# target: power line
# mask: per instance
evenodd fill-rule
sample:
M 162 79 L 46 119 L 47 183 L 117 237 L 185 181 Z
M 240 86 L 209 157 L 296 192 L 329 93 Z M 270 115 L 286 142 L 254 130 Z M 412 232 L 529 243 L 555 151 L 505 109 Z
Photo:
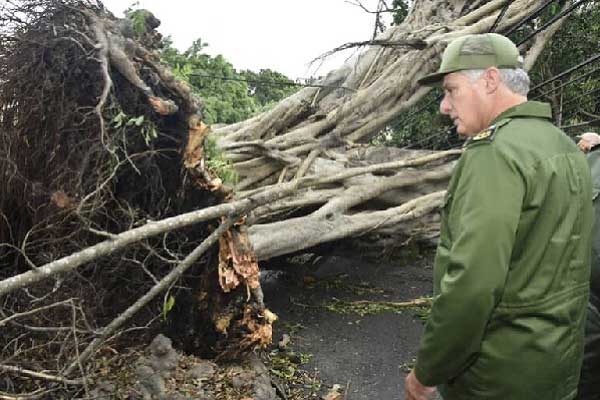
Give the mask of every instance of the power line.
M 557 21 L 567 15 L 573 12 L 575 8 L 589 1 L 590 0 L 580 0 L 571 5 L 570 7 L 562 11 L 540 27 L 536 29 L 518 43 L 517 47 L 544 30 Z M 550 83 L 570 74 L 600 58 L 600 54 L 597 54 L 579 64 L 560 73 L 535 86 L 531 91 L 536 90 Z M 515 25 L 504 34 L 507 36 L 511 34 L 528 22 L 536 18 L 551 4 L 556 0 L 548 0 L 540 6 L 529 15 Z M 444 130 L 414 142 L 403 148 L 410 148 L 449 133 L 449 130 Z M 540 97 L 573 83 L 589 75 L 599 69 L 595 69 L 552 90 L 543 93 L 536 97 Z M 490 32 L 497 28 L 497 26 L 503 17 L 510 4 L 515 0 L 510 0 L 504 7 L 496 19 L 490 30 Z M 435 100 L 431 101 L 412 114 L 412 118 L 407 119 L 407 123 L 414 121 L 417 115 L 429 107 L 434 101 L 438 101 L 443 96 L 438 96 Z M 596 92 L 598 90 L 594 90 L 569 101 L 570 103 L 586 95 Z M 576 126 L 583 126 L 581 123 Z M 593 123 L 594 121 L 588 122 Z M 565 127 L 570 128 L 571 126 Z
M 587 77 L 600 70 L 600 66 L 588 72 L 570 80 L 567 82 L 562 84 L 557 87 L 542 93 L 532 98 L 532 100 L 535 100 L 541 97 L 547 96 L 549 94 L 557 91 L 563 88 L 579 81 L 586 77 Z
M 286 86 L 309 87 L 323 88 L 334 89 L 342 89 L 355 92 L 357 90 L 343 86 L 322 85 L 314 84 L 305 84 L 294 82 L 259 80 L 245 79 L 243 78 L 227 77 L 205 74 L 193 73 L 189 73 L 188 76 L 192 76 L 204 78 L 215 79 L 227 81 L 237 81 L 269 86 Z
M 563 17 L 571 13 L 574 9 L 580 5 L 591 0 L 581 0 L 574 3 L 569 7 L 558 14 L 539 28 L 535 30 L 525 38 L 520 41 L 517 45 L 518 46 L 530 39 L 538 33 L 544 30 L 557 21 Z
M 500 21 L 501 21 L 510 6 L 514 1 L 515 0 L 509 0 L 505 5 L 499 14 L 491 28 L 490 28 L 488 32 L 494 32 L 498 26 Z
M 408 144 L 402 147 L 402 149 L 410 149 L 427 142 L 440 137 L 444 136 L 450 136 L 450 134 L 456 134 L 456 127 L 452 127 L 448 128 L 445 128 L 436 132 L 436 133 L 430 135 Z
M 511 28 L 505 33 L 505 36 L 508 36 L 514 32 L 522 26 L 535 18 L 544 11 L 545 8 L 555 1 L 556 0 L 547 0 L 547 1 L 535 10 L 529 16 L 525 17 L 519 22 Z
M 573 72 L 582 67 L 587 65 L 600 58 L 600 53 L 599 53 L 568 69 L 552 77 L 530 89 L 530 91 L 533 91 L 567 75 Z
M 400 123 L 409 124 L 414 122 L 418 119 L 420 114 L 428 109 L 432 105 L 440 101 L 443 97 L 443 93 L 438 95 L 434 98 L 430 100 L 425 104 L 418 109 L 409 113 L 408 111 L 401 116 L 406 118 L 397 122 Z
M 296 82 L 290 82 L 247 79 L 196 73 L 189 74 L 189 76 L 230 81 L 237 81 L 269 86 L 283 86 L 312 87 L 332 89 L 342 89 L 354 92 L 357 90 L 343 86 L 308 84 L 304 84 Z M 578 6 L 590 0 L 580 0 L 572 5 L 567 9 L 563 11 L 539 28 L 530 33 L 526 38 L 520 41 L 517 45 L 519 45 L 530 39 L 564 16 L 570 13 Z M 600 58 L 600 53 L 571 68 L 535 86 L 531 91 L 536 90 L 571 73 Z M 528 22 L 540 15 L 554 0 L 548 0 L 534 11 L 533 13 L 526 17 L 510 29 L 505 35 L 509 35 Z M 405 146 L 404 148 L 409 148 L 431 140 L 444 135 L 449 135 L 452 130 L 445 129 L 434 134 Z M 408 123 L 413 122 L 419 114 L 441 99 L 443 95 L 439 95 L 413 113 L 411 118 L 403 122 Z M 503 8 L 490 29 L 490 32 L 496 29 L 503 17 L 514 0 L 510 0 Z M 536 98 L 547 94 L 583 78 L 585 75 L 562 85 L 557 88 L 539 95 Z M 590 93 L 584 93 L 583 95 L 571 100 L 568 104 L 579 98 L 584 96 Z M 389 43 L 392 45 L 397 45 L 397 43 Z
M 575 98 L 569 99 L 569 101 L 563 103 L 562 106 L 565 107 L 565 106 L 574 102 L 584 97 L 595 93 L 600 92 L 600 87 L 598 87 L 583 93 Z
M 596 123 L 600 123 L 600 118 L 598 118 L 586 122 L 574 124 L 573 125 L 561 126 L 560 129 L 564 129 L 562 130 L 568 129 L 586 126 L 593 125 Z

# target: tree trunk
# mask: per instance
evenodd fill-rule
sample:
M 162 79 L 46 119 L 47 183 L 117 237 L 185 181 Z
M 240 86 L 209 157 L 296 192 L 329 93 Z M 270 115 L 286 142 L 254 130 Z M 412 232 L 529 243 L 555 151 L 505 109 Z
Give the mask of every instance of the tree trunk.
M 400 44 L 393 47 L 370 47 L 339 69 L 331 72 L 318 83 L 326 87 L 305 88 L 276 105 L 272 110 L 244 122 L 215 129 L 212 134 L 241 178 L 235 188 L 236 196 L 242 198 L 284 182 L 298 182 L 298 191 L 289 197 L 254 211 L 250 219 L 250 238 L 259 259 L 296 252 L 328 241 L 391 230 L 406 235 L 415 235 L 417 225 L 405 222 L 426 215 L 440 206 L 453 161 L 460 154 L 460 150 L 439 154 L 427 152 L 375 147 L 368 145 L 392 120 L 420 101 L 431 89 L 417 84 L 419 78 L 437 69 L 441 53 L 448 41 L 466 34 L 488 32 L 508 1 L 469 2 L 462 0 L 417 0 L 403 23 L 388 29 L 376 39 Z M 534 0 L 515 0 L 508 8 L 497 26 L 497 31 L 501 32 L 530 14 L 540 4 Z M 539 37 L 525 61 L 529 68 L 555 29 Z

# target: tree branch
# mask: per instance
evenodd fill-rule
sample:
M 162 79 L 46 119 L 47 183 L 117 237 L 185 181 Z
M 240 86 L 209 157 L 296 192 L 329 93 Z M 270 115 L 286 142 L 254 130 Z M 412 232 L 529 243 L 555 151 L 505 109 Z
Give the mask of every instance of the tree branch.
M 109 325 L 104 328 L 99 336 L 92 341 L 75 361 L 65 370 L 65 375 L 68 376 L 85 363 L 104 341 L 108 337 L 120 327 L 136 313 L 156 296 L 160 293 L 165 290 L 183 274 L 187 269 L 193 265 L 196 260 L 218 241 L 220 236 L 228 229 L 232 226 L 236 219 L 232 218 L 228 218 L 195 249 L 175 268 L 148 291 L 145 295 L 140 298 L 124 312 L 112 321 Z
M 140 227 L 115 235 L 114 239 L 107 240 L 68 256 L 44 265 L 36 269 L 0 281 L 0 296 L 4 295 L 20 288 L 28 286 L 57 274 L 71 271 L 84 264 L 102 256 L 110 254 L 130 244 L 146 238 L 187 226 L 210 220 L 227 215 L 243 215 L 256 207 L 282 198 L 296 191 L 296 186 L 292 183 L 276 186 L 272 189 L 244 199 L 233 202 L 215 206 L 150 223 Z
M 39 379 L 71 385 L 83 385 L 83 382 L 79 379 L 69 379 L 58 376 L 52 375 L 45 373 L 37 372 L 19 367 L 15 366 L 5 365 L 0 364 L 0 370 L 5 372 L 18 374 L 27 376 Z

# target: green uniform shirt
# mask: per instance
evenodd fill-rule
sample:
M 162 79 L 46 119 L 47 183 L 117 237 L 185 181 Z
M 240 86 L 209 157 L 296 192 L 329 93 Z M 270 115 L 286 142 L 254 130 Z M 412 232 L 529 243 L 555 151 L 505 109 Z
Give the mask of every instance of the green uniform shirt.
M 438 385 L 445 399 L 530 400 L 534 399 L 555 400 L 571 399 L 575 396 L 582 357 L 585 312 L 589 291 L 592 212 L 590 171 L 584 155 L 566 135 L 552 124 L 550 107 L 544 103 L 527 102 L 503 112 L 488 131 L 475 137 L 467 144 L 450 181 L 442 214 L 441 234 L 434 267 L 434 301 L 421 343 L 415 368 L 416 377 L 426 386 Z

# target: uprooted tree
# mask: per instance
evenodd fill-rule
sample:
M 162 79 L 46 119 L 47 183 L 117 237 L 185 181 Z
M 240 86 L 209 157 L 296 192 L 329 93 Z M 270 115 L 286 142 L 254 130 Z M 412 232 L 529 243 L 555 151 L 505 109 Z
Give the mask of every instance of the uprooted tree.
M 1 369 L 11 374 L 5 389 L 32 388 L 31 377 L 47 383 L 48 390 L 57 390 L 56 384 L 76 387 L 94 374 L 94 358 L 140 334 L 155 332 L 161 318 L 182 349 L 203 354 L 233 356 L 270 342 L 274 316 L 265 308 L 259 283 L 257 262 L 341 239 L 428 237 L 437 231 L 433 211 L 441 205 L 446 184 L 460 149 L 438 152 L 377 147 L 366 144 L 394 118 L 419 102 L 430 90 L 417 84 L 418 77 L 435 70 L 446 42 L 461 35 L 488 31 L 494 26 L 500 32 L 523 20 L 539 6 L 536 0 L 507 1 L 417 0 L 403 23 L 384 32 L 377 43 L 347 65 L 276 105 L 272 110 L 243 122 L 212 130 L 202 122 L 201 101 L 158 60 L 157 19 L 141 10 L 122 21 L 89 2 L 52 0 L 12 1 L 0 7 L 0 280 Z M 558 22 L 527 43 L 525 66 L 530 67 L 558 26 Z M 240 178 L 233 186 L 223 181 L 232 167 Z
M 534 1 L 513 1 L 506 10 L 507 1 L 486 1 L 482 2 L 425 0 L 416 2 L 403 23 L 386 31 L 377 39 L 381 46 L 374 46 L 345 66 L 328 74 L 320 87 L 306 88 L 283 101 L 270 111 L 241 123 L 217 129 L 212 133 L 242 179 L 236 186 L 236 197 L 241 198 L 273 189 L 284 182 L 294 182 L 298 187 L 294 195 L 254 210 L 250 215 L 250 238 L 259 260 L 309 248 L 322 243 L 344 238 L 356 238 L 364 235 L 390 237 L 397 243 L 399 234 L 412 237 L 438 231 L 436 226 L 423 217 L 439 206 L 452 167 L 447 161 L 457 157 L 458 150 L 443 152 L 411 151 L 366 145 L 400 114 L 418 103 L 431 90 L 418 84 L 418 79 L 437 68 L 440 53 L 448 41 L 461 35 L 491 31 L 492 27 L 501 32 L 532 14 L 541 5 Z M 560 24 L 555 24 L 521 49 L 526 53 L 525 68 L 529 69 L 544 46 Z

